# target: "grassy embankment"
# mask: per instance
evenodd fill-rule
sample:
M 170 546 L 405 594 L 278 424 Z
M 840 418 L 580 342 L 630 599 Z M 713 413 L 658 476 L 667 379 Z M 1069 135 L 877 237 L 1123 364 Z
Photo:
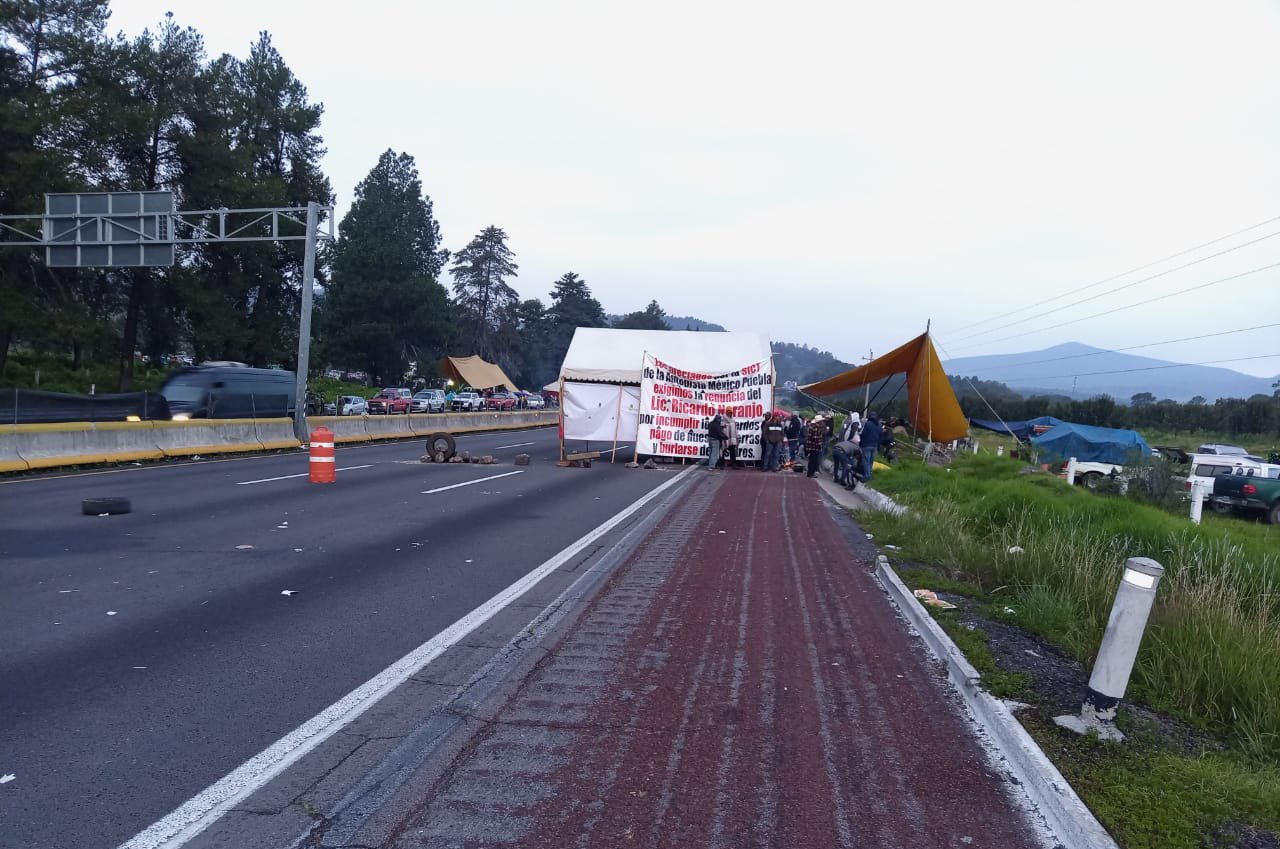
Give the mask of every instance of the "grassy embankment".
M 1090 667 L 1101 639 L 1125 557 L 1142 555 L 1156 559 L 1167 569 L 1126 697 L 1201 729 L 1208 744 L 1190 751 L 1128 724 L 1134 741 L 1118 747 L 1068 735 L 1032 711 L 1023 720 L 1080 793 L 1127 849 L 1169 849 L 1233 845 L 1208 836 L 1225 823 L 1241 823 L 1280 832 L 1280 542 L 1280 527 L 1207 513 L 1201 527 L 1156 507 L 1067 487 L 1063 481 L 1046 474 L 1019 475 L 1020 461 L 985 454 L 959 457 L 949 470 L 907 462 L 875 477 L 875 486 L 911 508 L 905 517 L 878 514 L 859 517 L 880 542 L 896 544 L 906 559 L 939 568 L 940 572 L 907 573 L 908 582 L 972 596 L 989 619 L 1001 619 L 1045 638 Z M 981 634 L 954 627 L 949 628 L 998 694 L 1034 698 L 1025 675 L 998 670 Z

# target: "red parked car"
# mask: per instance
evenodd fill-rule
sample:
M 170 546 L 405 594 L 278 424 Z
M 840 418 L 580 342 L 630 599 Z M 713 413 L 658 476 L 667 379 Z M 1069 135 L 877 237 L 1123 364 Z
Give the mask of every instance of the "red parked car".
M 384 388 L 379 393 L 368 400 L 368 414 L 407 414 L 410 410 L 412 402 L 412 393 L 410 389 L 404 388 Z
M 495 392 L 484 397 L 484 405 L 486 409 L 499 410 L 513 410 L 517 405 L 517 398 L 513 395 L 507 392 Z

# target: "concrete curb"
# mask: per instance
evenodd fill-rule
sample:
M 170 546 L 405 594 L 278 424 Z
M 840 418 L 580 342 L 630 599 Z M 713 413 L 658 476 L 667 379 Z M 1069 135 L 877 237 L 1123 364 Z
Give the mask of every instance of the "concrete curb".
M 976 720 L 1005 759 L 1008 768 L 1032 802 L 1054 836 L 1068 849 L 1120 849 L 1116 843 L 1003 702 L 981 689 L 981 677 L 950 638 L 898 577 L 883 554 L 877 558 L 876 574 L 895 604 L 922 637 L 932 653 L 945 663 L 951 680 Z
M 0 425 L 0 472 L 21 472 L 76 465 L 89 465 L 226 453 L 248 453 L 299 448 L 290 419 L 202 420 L 89 423 L 85 422 L 21 425 Z M 557 411 L 520 411 L 499 413 L 448 414 L 415 424 L 410 416 L 377 417 L 310 417 L 313 426 L 324 424 L 334 430 L 337 443 L 422 439 L 415 425 L 435 425 L 434 429 L 457 434 L 519 430 L 549 426 L 559 421 Z

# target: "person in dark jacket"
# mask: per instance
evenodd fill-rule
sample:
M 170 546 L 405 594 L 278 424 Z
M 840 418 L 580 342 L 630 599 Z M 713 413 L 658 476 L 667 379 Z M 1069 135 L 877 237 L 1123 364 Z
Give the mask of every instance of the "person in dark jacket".
M 707 422 L 708 440 L 708 453 L 707 466 L 709 471 L 713 471 L 723 466 L 723 455 L 727 434 L 726 422 L 723 407 Z
M 862 453 L 858 445 L 847 439 L 839 442 L 833 447 L 834 481 L 850 490 L 856 488 L 857 482 L 861 477 Z
M 872 468 L 876 454 L 882 440 L 882 430 L 877 412 L 870 412 L 862 428 L 860 439 L 860 445 L 863 456 L 863 481 L 870 481 L 872 476 Z
M 781 461 L 781 454 L 785 438 L 785 426 L 781 418 L 772 412 L 766 419 L 763 426 L 763 452 L 761 468 L 766 472 L 775 472 L 779 470 Z
M 788 460 L 794 463 L 799 461 L 801 457 L 801 442 L 805 429 L 804 423 L 798 413 L 792 413 L 785 422 L 785 435 L 788 453 Z
M 807 476 L 811 478 L 815 477 L 820 467 L 828 431 L 826 418 L 818 413 L 808 425 L 805 434 L 805 447 L 807 458 Z

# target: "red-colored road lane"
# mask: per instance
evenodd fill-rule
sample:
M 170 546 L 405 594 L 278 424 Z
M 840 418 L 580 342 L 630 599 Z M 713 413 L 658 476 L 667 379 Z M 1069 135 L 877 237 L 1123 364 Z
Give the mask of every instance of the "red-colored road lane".
M 931 660 L 911 636 L 836 523 L 812 481 L 797 476 L 741 471 L 703 477 L 668 520 L 617 572 L 568 634 L 507 703 L 496 710 L 399 833 L 395 847 L 733 847 L 914 847 L 1034 847 L 1040 845 L 995 768 L 988 762 Z

